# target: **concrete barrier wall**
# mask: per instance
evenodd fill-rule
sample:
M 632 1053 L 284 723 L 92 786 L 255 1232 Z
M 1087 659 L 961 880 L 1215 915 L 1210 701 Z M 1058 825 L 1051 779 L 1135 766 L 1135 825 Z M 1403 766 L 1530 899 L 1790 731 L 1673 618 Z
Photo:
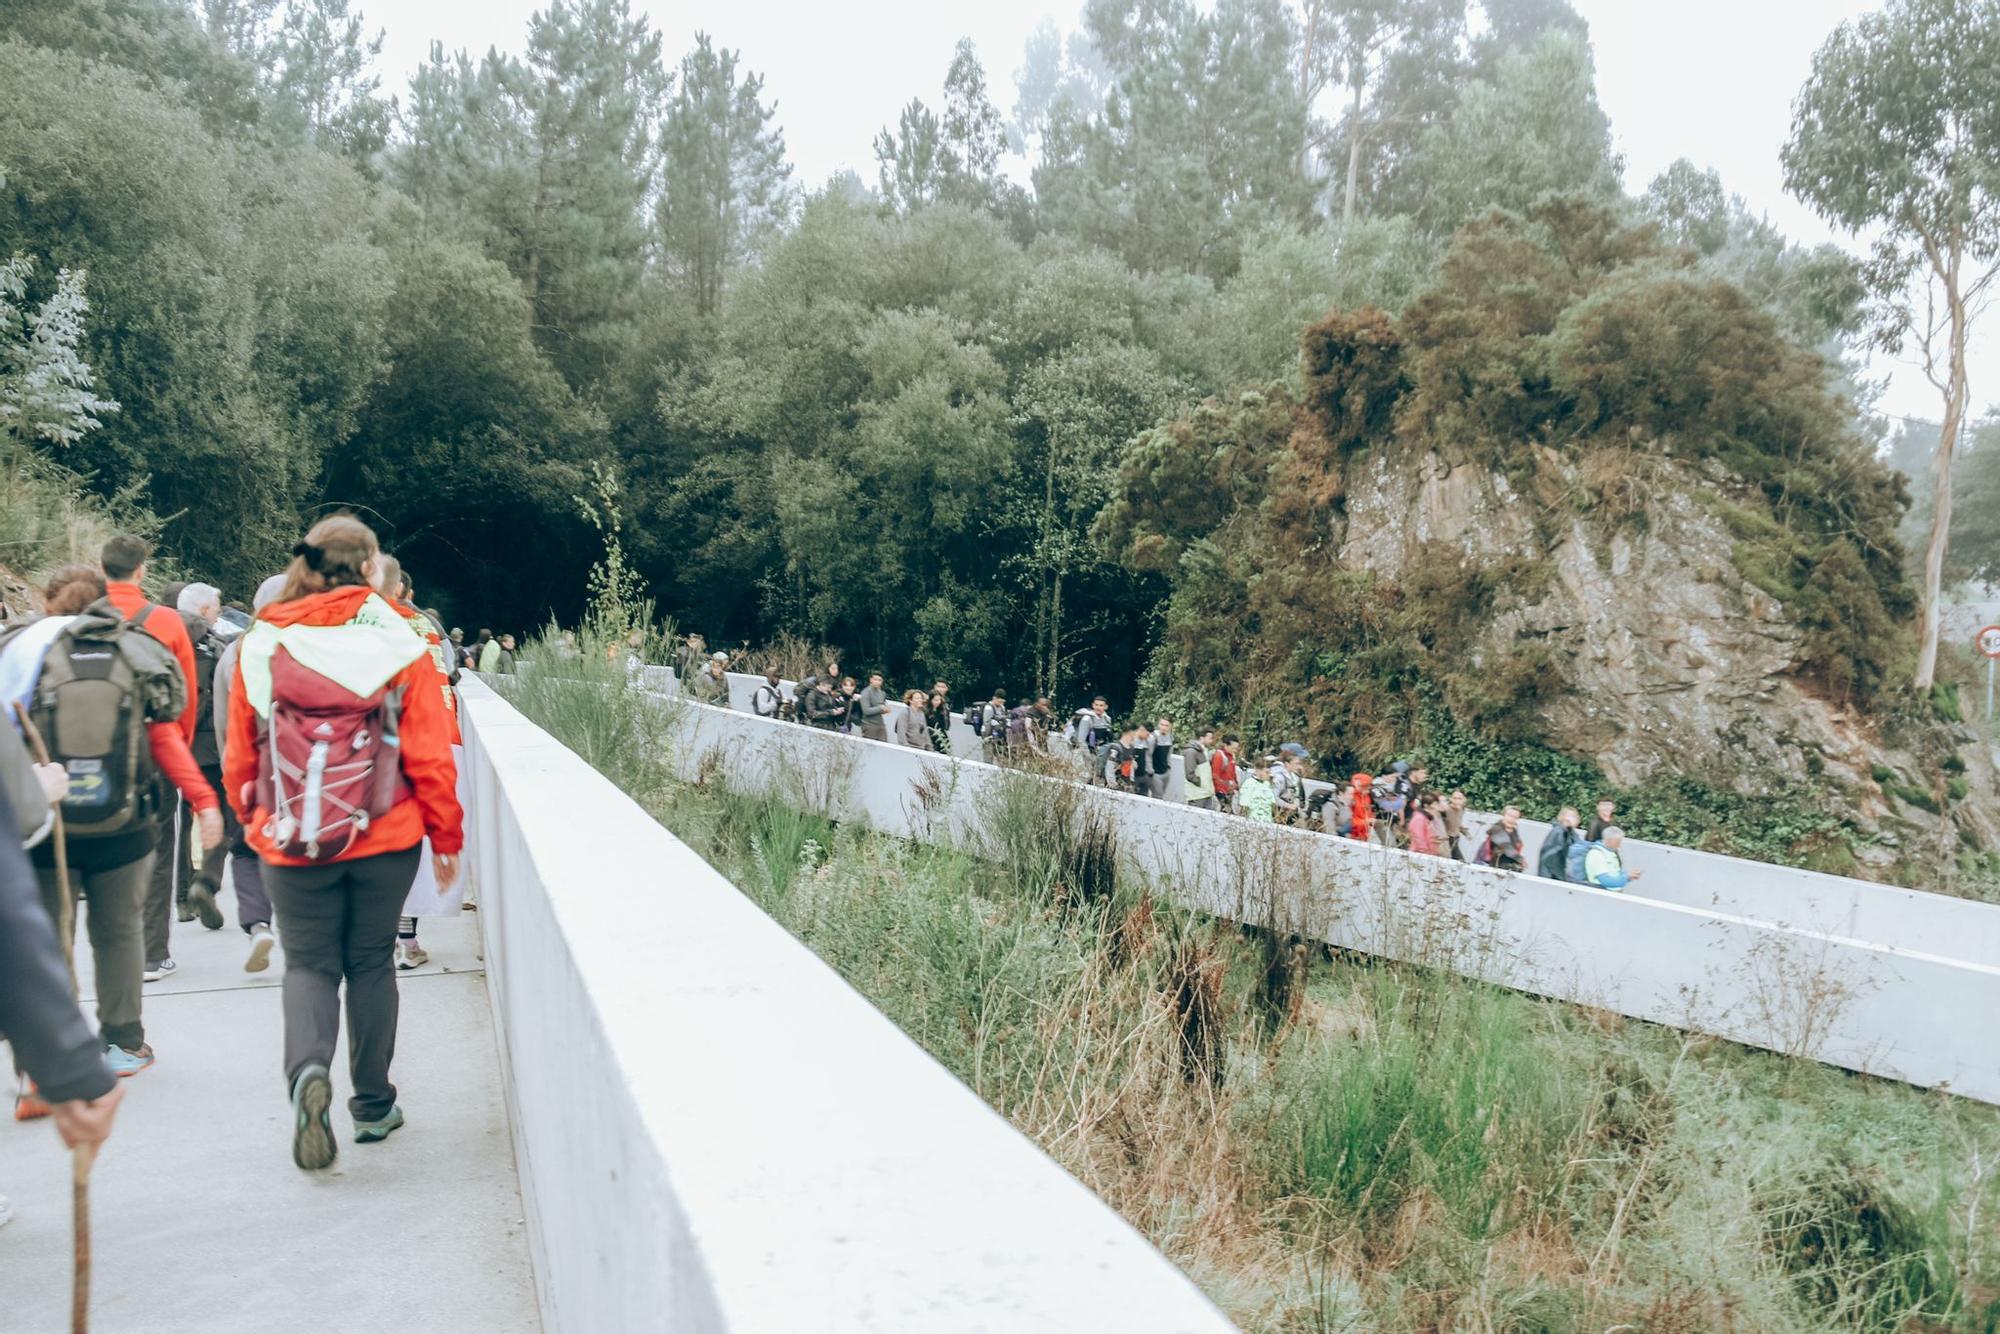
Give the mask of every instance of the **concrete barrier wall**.
M 1123 865 L 1175 901 L 1231 919 L 1275 928 L 1377 955 L 1446 968 L 1501 984 L 1867 1072 L 2000 1103 L 2000 1031 L 1979 1017 L 2000 1013 L 2000 969 L 1747 919 L 1738 915 L 1463 865 L 1295 829 L 1253 825 L 1235 817 L 758 718 L 739 711 L 682 705 L 676 759 L 690 775 L 702 764 L 720 765 L 733 785 L 776 792 L 898 836 L 945 841 L 989 855 L 982 815 L 995 802 L 1036 799 L 1104 820 L 1115 832 Z
M 696 1332 L 893 1331 L 1222 1331 L 1231 1328 L 1201 1293 L 1134 1230 L 991 1110 L 716 872 L 598 773 L 469 676 L 462 689 L 473 867 L 545 1327 L 554 1333 L 655 1329 Z
M 1647 873 L 1629 892 L 1633 895 L 1828 934 L 1846 936 L 1894 948 L 2000 967 L 2000 907 L 1948 896 L 1642 841 L 1628 838 L 1625 861 Z M 980 741 L 958 712 L 949 727 L 955 756 L 970 759 L 981 757 Z M 759 676 L 730 674 L 731 708 L 748 713 Z M 1472 812 L 1466 850 L 1468 856 L 1496 815 Z M 1524 819 L 1521 823 L 1531 858 L 1548 831 L 1547 823 Z M 670 690 L 672 672 L 661 667 L 647 685 Z M 1173 759 L 1172 793 L 1179 793 L 1181 764 L 1178 752 Z M 899 702 L 892 705 L 892 719 L 903 711 Z M 1309 789 L 1327 786 L 1312 780 Z M 791 682 L 782 685 L 789 697 Z

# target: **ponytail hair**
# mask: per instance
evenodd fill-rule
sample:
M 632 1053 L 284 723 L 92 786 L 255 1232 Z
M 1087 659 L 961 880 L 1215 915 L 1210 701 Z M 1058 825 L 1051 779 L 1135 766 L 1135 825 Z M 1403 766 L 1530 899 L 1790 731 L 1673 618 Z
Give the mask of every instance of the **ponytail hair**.
M 364 567 L 380 553 L 376 535 L 367 525 L 350 515 L 336 514 L 317 521 L 293 550 L 293 558 L 284 573 L 285 583 L 275 602 L 284 603 L 339 587 L 371 585 Z

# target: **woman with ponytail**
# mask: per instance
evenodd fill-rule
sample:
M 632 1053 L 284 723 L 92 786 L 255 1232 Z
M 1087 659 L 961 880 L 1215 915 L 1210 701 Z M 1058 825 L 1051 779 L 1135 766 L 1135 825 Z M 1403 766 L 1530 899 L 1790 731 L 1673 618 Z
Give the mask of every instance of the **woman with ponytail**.
M 318 521 L 295 548 L 282 591 L 246 631 L 230 689 L 224 784 L 261 862 L 286 949 L 284 1067 L 292 1104 L 294 1161 L 305 1170 L 326 1168 L 338 1153 L 329 1118 L 332 1091 L 329 1070 L 339 1030 L 341 987 L 345 984 L 355 1142 L 377 1143 L 405 1123 L 389 1075 L 399 1011 L 393 958 L 398 920 L 428 838 L 439 889 L 454 885 L 463 838 L 451 746 L 451 722 L 427 647 L 376 588 L 383 570 L 375 534 L 356 518 L 340 514 Z

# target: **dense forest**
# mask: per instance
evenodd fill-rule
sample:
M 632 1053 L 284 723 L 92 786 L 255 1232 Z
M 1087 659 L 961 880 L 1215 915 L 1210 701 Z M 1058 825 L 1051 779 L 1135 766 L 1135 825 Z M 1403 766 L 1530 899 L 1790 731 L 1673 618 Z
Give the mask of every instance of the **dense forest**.
M 1217 702 L 1242 685 L 1214 593 L 1217 562 L 1295 571 L 1325 621 L 1338 623 L 1341 589 L 1315 586 L 1310 538 L 1271 491 L 1315 505 L 1302 454 L 1197 478 L 1190 440 L 1283 452 L 1294 420 L 1321 420 L 1336 453 L 1400 432 L 1518 471 L 1539 447 L 1645 429 L 1793 486 L 1832 485 L 1771 578 L 1789 589 L 1846 581 L 1819 646 L 1839 689 L 1870 689 L 1889 668 L 1872 629 L 1908 619 L 1899 488 L 1869 458 L 1888 444 L 1852 371 L 1866 321 L 1863 272 L 1841 251 L 1791 245 L 1707 172 L 1683 161 L 1651 183 L 1627 182 L 1597 101 L 1588 28 L 1565 1 L 1089 0 L 1079 33 L 1036 32 L 1008 100 L 969 43 L 875 140 L 878 179 L 794 180 L 771 90 L 718 39 L 676 55 L 626 0 L 551 0 L 513 55 L 444 50 L 393 88 L 362 14 L 340 0 L 11 0 L 0 14 L 0 258 L 17 255 L 14 322 L 61 294 L 104 405 L 93 430 L 11 432 L 15 457 L 132 515 L 150 513 L 174 558 L 242 595 L 291 543 L 303 515 L 345 506 L 367 516 L 452 621 L 515 627 L 577 613 L 609 507 L 662 615 L 721 644 L 800 635 L 894 673 L 1134 701 L 1142 678 Z M 1359 356 L 1373 336 L 1390 379 L 1372 413 L 1328 398 L 1328 346 Z M 1994 504 L 1959 506 L 1960 552 L 1995 573 Z M 2000 447 L 1964 452 L 1967 495 L 2000 493 Z M 1617 364 L 1622 349 L 1722 322 L 1641 367 Z M 1224 664 L 1194 681 L 1177 664 L 1201 637 Z M 1727 368 L 1748 347 L 1767 379 L 1746 387 Z M 1766 458 L 1805 439 L 1820 462 Z M 1031 189 L 1004 170 L 1013 153 L 1032 162 Z M 1163 642 L 1178 661 L 1145 675 Z

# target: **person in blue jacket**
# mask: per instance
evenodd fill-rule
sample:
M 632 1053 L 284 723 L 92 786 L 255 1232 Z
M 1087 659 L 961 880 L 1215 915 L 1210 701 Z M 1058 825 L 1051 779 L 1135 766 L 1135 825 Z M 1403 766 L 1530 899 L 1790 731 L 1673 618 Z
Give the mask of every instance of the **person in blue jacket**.
M 1617 826 L 1609 826 L 1602 831 L 1600 839 L 1589 845 L 1584 860 L 1584 876 L 1586 883 L 1608 890 L 1621 891 L 1629 884 L 1639 879 L 1644 872 L 1637 870 L 1627 870 L 1622 861 L 1621 851 L 1624 834 Z

